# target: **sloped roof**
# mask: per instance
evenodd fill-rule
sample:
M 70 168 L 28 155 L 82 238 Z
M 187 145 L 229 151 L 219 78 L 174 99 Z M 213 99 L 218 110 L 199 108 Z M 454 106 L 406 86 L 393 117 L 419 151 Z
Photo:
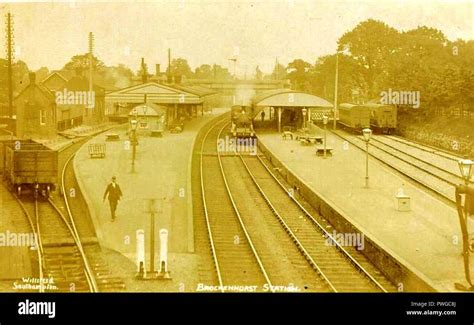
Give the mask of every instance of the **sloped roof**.
M 191 92 L 188 88 L 179 88 L 154 82 L 147 82 L 147 83 L 136 85 L 107 93 L 105 97 L 106 102 L 138 103 L 144 103 L 145 94 L 148 102 L 158 104 L 201 104 L 203 101 L 202 97 L 195 91 Z
M 16 100 L 23 95 L 23 93 L 27 91 L 28 89 L 35 88 L 39 90 L 51 103 L 56 103 L 56 96 L 46 87 L 40 83 L 30 83 L 24 88 L 15 96 L 14 100 Z
M 54 77 L 58 77 L 66 82 L 69 80 L 60 72 L 58 71 L 52 71 L 47 77 L 41 81 L 41 83 L 45 83 L 46 82 L 50 79 Z
M 254 105 L 262 107 L 266 106 L 283 107 L 317 107 L 332 108 L 333 106 L 331 103 L 324 99 L 310 94 L 298 91 L 287 89 L 276 89 L 272 90 L 266 91 L 255 96 L 253 101 Z

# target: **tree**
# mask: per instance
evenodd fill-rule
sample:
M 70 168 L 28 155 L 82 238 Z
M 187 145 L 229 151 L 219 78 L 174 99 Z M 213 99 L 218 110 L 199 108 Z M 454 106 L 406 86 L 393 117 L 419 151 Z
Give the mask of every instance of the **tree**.
M 25 87 L 28 83 L 28 75 L 29 71 L 28 67 L 26 63 L 20 60 L 13 63 L 12 70 L 12 74 L 13 94 L 14 96 Z M 0 103 L 8 103 L 8 64 L 7 60 L 0 58 Z
M 202 64 L 201 66 L 196 68 L 194 74 L 196 79 L 213 79 L 214 77 L 214 72 L 212 67 L 208 64 Z
M 223 68 L 223 67 L 217 64 L 213 64 L 212 66 L 208 64 L 203 64 L 195 69 L 194 78 L 201 79 L 219 79 L 228 80 L 232 78 L 232 77 L 227 68 Z
M 353 30 L 346 33 L 338 40 L 338 51 L 344 48 L 348 49 L 352 57 L 363 70 L 365 80 L 368 86 L 368 95 L 372 97 L 379 93 L 377 83 L 379 78 L 382 77 L 386 67 L 386 61 L 399 52 L 400 44 L 400 33 L 395 29 L 382 22 L 370 19 L 357 25 Z
M 49 74 L 50 73 L 48 68 L 46 67 L 42 67 L 36 71 L 35 72 L 36 76 L 36 80 L 41 81 L 45 79 Z
M 171 65 L 171 74 L 175 76 L 184 76 L 187 78 L 192 78 L 194 74 L 193 73 L 186 59 L 181 58 L 177 58 L 172 60 Z
M 107 88 L 124 88 L 130 86 L 133 75 L 133 71 L 121 63 L 117 66 L 109 67 L 104 67 L 102 73 L 104 80 L 104 85 Z
M 288 77 L 290 80 L 295 90 L 304 90 L 307 88 L 307 84 L 309 80 L 309 71 L 311 67 L 311 64 L 301 59 L 296 59 L 289 63 L 286 69 Z
M 79 69 L 85 70 L 89 68 L 89 55 L 87 52 L 86 54 L 78 55 L 73 56 L 69 62 L 61 69 L 63 70 L 67 70 L 76 71 Z M 92 65 L 93 71 L 99 71 L 104 67 L 104 63 L 94 56 L 92 56 Z
M 215 78 L 217 79 L 226 80 L 230 80 L 234 78 L 232 76 L 228 69 L 221 66 L 217 64 L 214 64 L 213 66 Z
M 347 55 L 341 55 L 340 53 L 338 60 L 339 71 L 338 82 L 338 102 L 352 102 L 360 99 L 353 96 L 353 92 L 358 92 L 360 97 L 364 99 L 367 97 L 366 90 L 367 86 L 363 77 L 363 72 L 361 68 L 353 58 Z M 323 98 L 334 101 L 335 79 L 336 55 L 330 55 L 319 58 L 311 69 L 310 72 L 310 86 L 311 92 Z

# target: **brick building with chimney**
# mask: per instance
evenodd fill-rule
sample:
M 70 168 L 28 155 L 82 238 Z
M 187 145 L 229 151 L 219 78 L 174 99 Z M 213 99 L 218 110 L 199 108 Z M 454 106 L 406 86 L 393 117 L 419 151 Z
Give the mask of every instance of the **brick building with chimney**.
M 36 77 L 35 73 L 29 73 L 29 85 L 24 88 L 14 99 L 14 105 L 16 109 L 16 136 L 21 139 L 31 138 L 34 139 L 51 139 L 56 137 L 56 103 L 54 94 L 41 84 L 36 82 Z

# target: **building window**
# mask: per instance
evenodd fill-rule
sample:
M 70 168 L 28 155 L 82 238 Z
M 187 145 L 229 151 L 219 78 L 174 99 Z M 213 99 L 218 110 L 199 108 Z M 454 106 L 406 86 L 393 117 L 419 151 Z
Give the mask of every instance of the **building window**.
M 41 110 L 39 111 L 40 115 L 40 125 L 45 125 L 46 123 L 46 112 L 45 110 Z

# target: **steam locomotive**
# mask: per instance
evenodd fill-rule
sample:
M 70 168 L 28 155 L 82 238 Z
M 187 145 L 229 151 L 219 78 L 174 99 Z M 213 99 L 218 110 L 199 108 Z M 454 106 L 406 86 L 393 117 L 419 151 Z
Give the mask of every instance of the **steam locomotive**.
M 243 138 L 254 137 L 255 135 L 253 124 L 253 119 L 251 106 L 239 105 L 233 105 L 231 108 L 231 133 L 234 137 Z

